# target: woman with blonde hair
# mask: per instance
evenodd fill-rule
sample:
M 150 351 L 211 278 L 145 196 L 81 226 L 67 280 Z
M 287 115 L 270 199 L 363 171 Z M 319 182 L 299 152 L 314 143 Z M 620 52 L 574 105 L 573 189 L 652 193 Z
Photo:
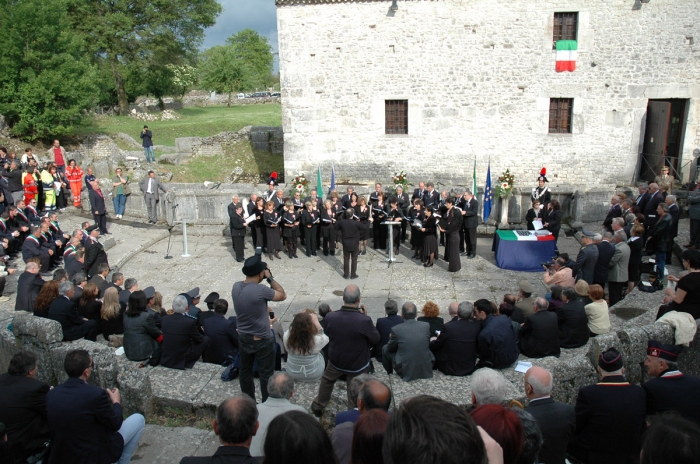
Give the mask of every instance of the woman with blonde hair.
M 285 347 L 287 351 L 287 359 L 286 372 L 298 381 L 314 381 L 320 379 L 325 369 L 325 361 L 321 352 L 324 347 L 329 343 L 329 337 L 324 332 L 315 313 L 310 310 L 305 310 L 295 316 L 289 328 L 284 334 L 283 338 Z
M 369 236 L 369 231 L 370 225 L 373 221 L 371 208 L 367 204 L 367 200 L 363 197 L 359 197 L 358 202 L 359 207 L 355 210 L 356 212 L 356 216 L 359 218 L 360 222 L 363 226 L 363 230 L 360 239 L 360 243 L 362 247 L 360 254 L 365 255 L 367 248 L 367 243 Z
M 117 335 L 123 335 L 123 315 L 125 310 L 119 302 L 119 297 L 117 289 L 114 287 L 110 287 L 105 290 L 103 302 L 100 312 L 101 316 L 101 323 L 102 333 L 105 340 L 110 340 L 110 336 Z

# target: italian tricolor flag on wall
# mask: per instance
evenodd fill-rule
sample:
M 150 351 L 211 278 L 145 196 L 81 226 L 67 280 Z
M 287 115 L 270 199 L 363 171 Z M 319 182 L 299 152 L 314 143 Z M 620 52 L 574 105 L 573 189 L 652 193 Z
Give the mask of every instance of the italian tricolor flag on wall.
M 576 69 L 577 49 L 577 40 L 560 40 L 556 42 L 556 72 L 571 72 Z

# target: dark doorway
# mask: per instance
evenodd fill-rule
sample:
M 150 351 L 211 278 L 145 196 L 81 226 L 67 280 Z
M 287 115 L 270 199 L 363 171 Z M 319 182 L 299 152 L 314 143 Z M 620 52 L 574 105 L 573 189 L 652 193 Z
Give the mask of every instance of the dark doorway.
M 682 139 L 686 122 L 687 99 L 664 99 L 662 100 L 649 100 L 647 110 L 644 138 L 643 151 L 640 155 L 640 172 L 639 179 L 650 182 L 660 173 L 661 167 L 665 165 L 670 166 L 671 173 L 676 179 L 680 179 L 680 155 L 682 151 Z

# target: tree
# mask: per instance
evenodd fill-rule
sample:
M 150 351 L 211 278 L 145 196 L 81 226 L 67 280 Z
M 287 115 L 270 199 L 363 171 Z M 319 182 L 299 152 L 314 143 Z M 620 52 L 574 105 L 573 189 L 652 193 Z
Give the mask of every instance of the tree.
M 205 51 L 202 57 L 201 65 L 202 83 L 207 88 L 222 93 L 228 94 L 228 108 L 231 104 L 232 94 L 238 92 L 245 90 L 250 84 L 247 79 L 252 73 L 249 66 L 236 56 L 234 47 L 230 45 L 216 46 Z
M 178 66 L 171 64 L 166 65 L 166 67 L 172 74 L 173 91 L 178 99 L 181 101 L 185 94 L 196 85 L 198 79 L 196 68 L 186 64 Z
M 213 25 L 222 8 L 216 0 L 96 0 L 87 2 L 83 0 L 68 0 L 68 9 L 74 30 L 88 39 L 94 59 L 105 59 L 110 67 L 121 113 L 128 113 L 127 70 L 130 64 L 140 63 L 148 69 L 150 62 L 179 64 L 186 57 L 195 55 L 202 41 L 204 29 Z
M 269 43 L 267 38 L 259 35 L 256 31 L 249 29 L 244 29 L 228 38 L 226 43 L 233 47 L 235 57 L 245 63 L 248 69 L 247 81 L 254 87 L 264 87 L 268 81 L 269 77 L 272 73 L 273 63 L 273 57 Z
M 85 45 L 80 36 L 72 33 L 68 19 L 65 2 L 61 0 L 24 0 L 18 1 L 0 0 L 0 23 L 2 30 L 0 41 L 0 112 L 4 114 L 13 134 L 27 140 L 45 139 L 64 135 L 71 132 L 73 125 L 79 122 L 86 114 L 85 110 L 94 106 L 98 99 L 97 70 L 85 56 Z

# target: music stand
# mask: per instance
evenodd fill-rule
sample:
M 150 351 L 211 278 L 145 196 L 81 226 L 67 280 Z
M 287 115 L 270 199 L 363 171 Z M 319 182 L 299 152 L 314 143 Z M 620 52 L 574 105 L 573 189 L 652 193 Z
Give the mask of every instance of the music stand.
M 393 226 L 400 226 L 401 222 L 392 222 L 386 221 L 381 223 L 381 225 L 385 225 L 387 227 L 387 231 L 389 238 L 389 244 L 388 255 L 386 259 L 390 267 L 393 262 L 402 263 L 394 257 L 393 246 Z

